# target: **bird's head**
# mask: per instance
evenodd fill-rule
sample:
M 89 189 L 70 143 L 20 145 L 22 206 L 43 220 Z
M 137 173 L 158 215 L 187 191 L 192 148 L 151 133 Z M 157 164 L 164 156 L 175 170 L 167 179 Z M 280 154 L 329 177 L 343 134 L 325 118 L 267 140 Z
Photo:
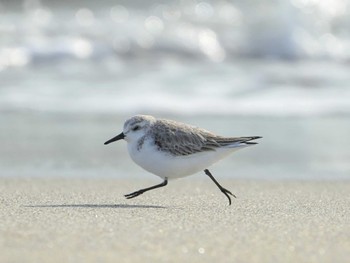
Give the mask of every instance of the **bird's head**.
M 123 132 L 109 140 L 104 143 L 106 145 L 115 141 L 117 141 L 121 139 L 125 139 L 128 142 L 136 141 L 138 140 L 147 133 L 151 126 L 156 120 L 154 117 L 146 115 L 136 115 L 125 121 L 124 125 Z

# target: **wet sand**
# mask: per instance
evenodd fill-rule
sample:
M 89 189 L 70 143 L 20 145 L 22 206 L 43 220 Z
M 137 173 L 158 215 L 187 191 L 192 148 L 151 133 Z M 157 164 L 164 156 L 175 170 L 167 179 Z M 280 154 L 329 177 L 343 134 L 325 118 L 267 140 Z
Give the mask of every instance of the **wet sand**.
M 216 262 L 348 262 L 350 255 L 350 182 L 287 182 L 241 181 L 225 179 L 219 182 L 238 196 L 229 207 L 226 198 L 209 179 L 188 178 L 171 182 L 167 187 L 150 192 L 131 200 L 126 200 L 122 195 L 161 182 L 156 178 L 152 180 L 128 179 L 88 179 L 16 179 L 0 178 L 0 185 L 0 262 Z

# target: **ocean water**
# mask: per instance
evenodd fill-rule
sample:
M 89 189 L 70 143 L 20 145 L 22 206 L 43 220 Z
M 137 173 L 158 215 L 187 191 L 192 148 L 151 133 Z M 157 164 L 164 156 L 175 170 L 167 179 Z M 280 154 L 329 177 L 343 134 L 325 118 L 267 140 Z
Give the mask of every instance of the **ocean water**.
M 103 177 L 142 176 L 147 173 L 134 165 L 128 157 L 124 142 L 104 147 L 103 142 L 120 132 L 125 118 L 138 113 L 149 114 L 191 123 L 226 136 L 259 135 L 264 137 L 259 145 L 238 152 L 213 168 L 214 174 L 234 178 L 271 179 L 350 179 L 350 50 L 350 4 L 346 1 L 279 0 L 249 1 L 98 1 L 27 1 L 0 1 L 0 139 L 0 176 L 48 176 Z

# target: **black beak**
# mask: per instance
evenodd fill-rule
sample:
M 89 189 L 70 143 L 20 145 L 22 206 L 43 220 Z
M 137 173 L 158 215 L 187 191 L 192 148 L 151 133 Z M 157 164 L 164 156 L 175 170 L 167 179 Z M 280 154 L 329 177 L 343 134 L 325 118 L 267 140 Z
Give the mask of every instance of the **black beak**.
M 117 141 L 121 139 L 124 139 L 125 137 L 124 133 L 123 132 L 121 133 L 120 134 L 105 142 L 104 145 L 106 145 L 115 141 Z

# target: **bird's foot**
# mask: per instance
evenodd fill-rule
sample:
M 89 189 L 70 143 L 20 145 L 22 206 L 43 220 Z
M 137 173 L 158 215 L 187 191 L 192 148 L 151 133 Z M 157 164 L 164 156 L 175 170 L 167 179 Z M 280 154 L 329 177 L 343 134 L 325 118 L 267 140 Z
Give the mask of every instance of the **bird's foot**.
M 227 197 L 229 201 L 229 205 L 231 205 L 231 199 L 229 195 L 233 196 L 235 199 L 236 197 L 233 193 L 226 189 L 222 187 L 221 189 L 220 189 L 223 194 Z
M 137 191 L 124 195 L 126 198 L 126 199 L 130 199 L 138 196 L 144 193 L 144 191 L 140 190 L 138 191 Z

